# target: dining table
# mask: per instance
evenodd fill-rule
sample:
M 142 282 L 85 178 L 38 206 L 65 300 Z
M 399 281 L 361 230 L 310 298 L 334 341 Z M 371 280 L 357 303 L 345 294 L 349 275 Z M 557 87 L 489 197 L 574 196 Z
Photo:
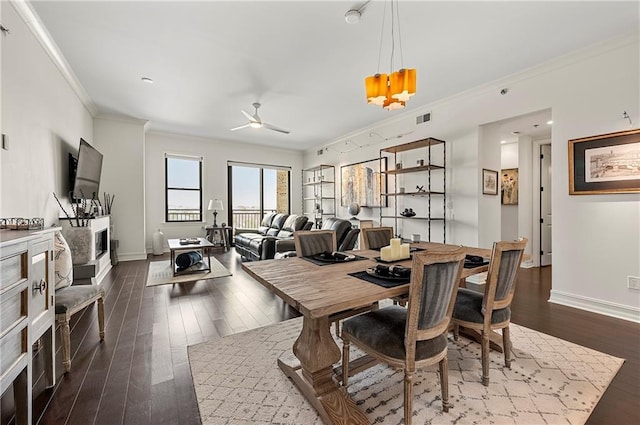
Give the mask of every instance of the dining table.
M 409 290 L 409 282 L 390 287 L 383 287 L 349 274 L 373 269 L 380 263 L 378 250 L 357 250 L 348 252 L 357 256 L 355 260 L 323 264 L 306 258 L 295 257 L 242 263 L 242 269 L 303 315 L 303 322 L 300 334 L 293 345 L 293 355 L 285 355 L 278 360 L 278 366 L 295 384 L 308 401 L 313 405 L 326 424 L 370 424 L 369 420 L 357 406 L 344 387 L 339 384 L 339 377 L 336 373 L 341 357 L 341 352 L 330 331 L 329 316 L 350 310 L 358 310 L 383 300 L 406 296 Z M 443 251 L 457 249 L 460 245 L 423 242 L 411 244 L 411 248 L 426 251 Z M 465 254 L 489 259 L 492 250 L 465 246 Z M 462 279 L 488 270 L 488 264 L 465 268 L 462 273 Z M 370 358 L 361 358 L 351 371 L 355 373 L 372 365 L 375 361 Z M 392 263 L 411 268 L 411 258 Z

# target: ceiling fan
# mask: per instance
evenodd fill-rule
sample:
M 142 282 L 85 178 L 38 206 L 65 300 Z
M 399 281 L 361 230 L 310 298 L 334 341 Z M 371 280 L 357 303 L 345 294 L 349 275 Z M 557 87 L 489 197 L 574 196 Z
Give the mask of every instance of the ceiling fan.
M 235 131 L 241 129 L 249 127 L 256 128 L 261 128 L 263 127 L 267 129 L 287 134 L 291 132 L 265 122 L 258 116 L 258 110 L 262 104 L 256 102 L 252 104 L 255 109 L 255 113 L 252 115 L 241 109 L 242 114 L 250 121 L 247 124 L 237 127 L 231 129 L 231 131 Z

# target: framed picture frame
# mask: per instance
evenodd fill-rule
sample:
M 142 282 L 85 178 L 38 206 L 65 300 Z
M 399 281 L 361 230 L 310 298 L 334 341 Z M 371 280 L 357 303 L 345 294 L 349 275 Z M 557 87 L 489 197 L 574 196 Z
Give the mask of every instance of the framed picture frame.
M 510 169 L 501 169 L 501 204 L 506 205 L 518 205 L 518 168 L 514 168 Z
M 355 202 L 361 207 L 387 207 L 387 199 L 380 194 L 386 193 L 387 179 L 385 171 L 387 171 L 387 158 L 383 157 L 370 160 L 362 161 L 357 163 L 345 165 L 341 167 L 341 206 L 348 206 Z
M 605 134 L 569 140 L 568 145 L 569 175 L 569 195 L 596 194 L 629 193 L 640 193 L 640 129 Z
M 498 195 L 498 173 L 496 170 L 484 169 L 482 171 L 482 193 L 489 195 Z

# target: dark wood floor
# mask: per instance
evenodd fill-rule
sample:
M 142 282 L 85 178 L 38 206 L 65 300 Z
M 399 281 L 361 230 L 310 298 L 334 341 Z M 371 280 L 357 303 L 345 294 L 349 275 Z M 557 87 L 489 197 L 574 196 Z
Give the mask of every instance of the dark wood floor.
M 96 307 L 90 307 L 72 319 L 71 341 L 73 360 L 71 373 L 63 376 L 59 351 L 57 355 L 58 384 L 51 390 L 43 390 L 40 380 L 35 389 L 34 424 L 200 424 L 187 356 L 187 345 L 259 327 L 298 316 L 297 312 L 289 307 L 241 270 L 241 263 L 236 253 L 232 251 L 215 256 L 232 271 L 233 276 L 195 284 L 169 285 L 146 288 L 145 283 L 148 261 L 122 262 L 110 272 L 103 283 L 107 295 L 105 304 L 106 324 L 106 341 L 99 343 Z M 551 268 L 522 269 L 513 304 L 512 322 L 625 359 L 625 363 L 589 419 L 589 424 L 640 424 L 640 325 L 625 321 L 548 303 L 551 280 Z

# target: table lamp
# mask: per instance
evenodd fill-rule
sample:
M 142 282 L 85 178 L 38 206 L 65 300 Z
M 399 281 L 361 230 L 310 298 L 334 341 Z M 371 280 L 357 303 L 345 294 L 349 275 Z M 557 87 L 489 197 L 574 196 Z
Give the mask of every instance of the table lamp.
M 217 227 L 217 223 L 216 221 L 218 210 L 222 211 L 223 209 L 224 211 L 222 200 L 219 199 L 209 200 L 208 210 L 213 212 L 214 221 L 213 222 L 213 227 Z

